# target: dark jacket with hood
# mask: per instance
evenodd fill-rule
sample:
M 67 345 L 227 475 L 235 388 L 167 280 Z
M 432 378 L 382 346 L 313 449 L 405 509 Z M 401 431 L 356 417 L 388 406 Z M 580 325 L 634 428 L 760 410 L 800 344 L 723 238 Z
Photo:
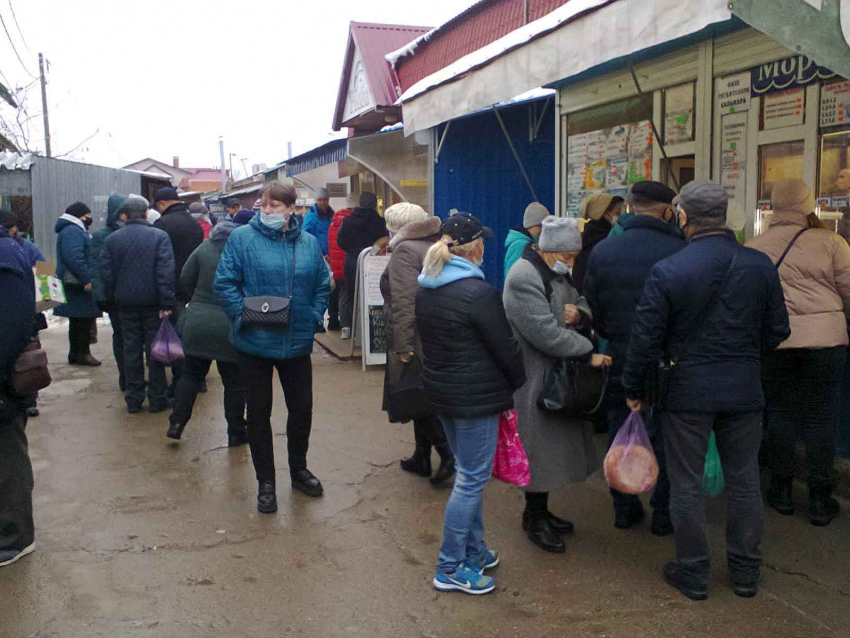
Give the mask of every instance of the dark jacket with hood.
M 100 317 L 102 313 L 98 307 L 91 292 L 85 290 L 84 286 L 93 282 L 93 265 L 91 253 L 91 238 L 80 220 L 68 214 L 64 214 L 56 221 L 55 230 L 57 237 L 57 258 L 56 275 L 64 284 L 67 303 L 54 308 L 54 315 L 78 319 L 90 319 Z
M 164 231 L 154 228 L 144 219 L 134 219 L 127 222 L 126 226 L 113 233 L 106 239 L 101 255 L 100 271 L 108 299 L 121 309 L 158 310 L 175 308 L 174 257 L 169 237 Z
M 352 286 L 356 277 L 357 262 L 360 254 L 364 249 L 373 245 L 377 240 L 388 235 L 385 220 L 372 208 L 355 208 L 350 216 L 343 221 L 337 236 L 337 245 L 346 252 L 344 271 L 346 281 Z
M 180 277 L 182 270 L 191 254 L 204 241 L 204 233 L 198 221 L 193 218 L 189 212 L 186 204 L 180 202 L 170 206 L 163 212 L 161 217 L 154 223 L 154 227 L 165 231 L 170 239 L 174 254 L 175 276 L 175 290 L 178 301 L 185 302 L 189 300 L 189 295 L 180 290 Z
M 583 293 L 588 264 L 591 252 L 602 241 L 607 238 L 612 229 L 612 225 L 608 219 L 604 218 L 588 221 L 585 225 L 582 234 L 582 249 L 575 260 L 572 273 L 572 280 L 579 292 Z
M 35 298 L 34 281 L 29 260 L 18 241 L 10 237 L 6 228 L 0 225 L 0 314 L 3 318 L 3 329 L 0 333 L 0 422 L 24 410 L 26 403 L 10 397 L 8 390 L 8 375 L 12 366 L 29 342 L 35 332 Z
M 676 362 L 670 373 L 664 409 L 677 412 L 757 412 L 764 408 L 764 399 L 761 382 L 761 362 L 765 353 L 773 350 L 790 335 L 788 315 L 778 274 L 771 259 L 758 251 L 740 246 L 731 230 L 696 232 L 685 249 L 654 265 L 634 316 L 627 360 L 621 377 L 627 398 L 637 398 L 642 394 L 647 373 L 662 355 Z M 711 299 L 719 294 L 721 299 L 711 307 Z M 690 338 L 690 343 L 680 358 L 683 344 Z
M 111 234 L 120 228 L 118 216 L 121 208 L 128 198 L 117 195 L 111 195 L 107 201 L 107 213 L 106 226 L 92 234 L 91 252 L 93 268 L 92 273 L 92 292 L 97 303 L 104 304 L 108 302 L 99 267 L 101 254 L 105 240 Z
M 459 418 L 495 416 L 514 406 L 513 395 L 526 381 L 522 355 L 507 319 L 499 292 L 485 281 L 482 271 L 466 259 L 454 256 L 436 277 L 423 274 L 419 277 L 420 288 L 416 296 L 416 318 L 423 349 L 422 373 L 426 392 L 438 415 Z
M 623 234 L 606 239 L 595 246 L 589 258 L 583 293 L 592 311 L 597 332 L 610 343 L 607 352 L 612 358 L 611 381 L 609 387 L 612 403 L 623 399 L 620 378 L 628 349 L 634 313 L 643 290 L 646 279 L 656 263 L 678 252 L 686 245 L 678 230 L 663 221 L 650 216 L 638 215 L 625 219 L 621 216 L 619 220 L 624 229 Z
M 314 204 L 304 218 L 303 227 L 304 232 L 312 234 L 317 240 L 323 255 L 327 256 L 329 251 L 328 238 L 328 233 L 334 214 L 333 210 L 329 205 L 325 212 L 319 211 L 318 206 Z
M 181 286 L 186 293 L 191 295 L 191 300 L 179 320 L 177 328 L 186 354 L 197 358 L 234 363 L 238 363 L 238 353 L 229 340 L 230 322 L 221 307 L 221 301 L 214 291 L 214 284 L 217 268 L 223 251 L 232 231 L 239 226 L 230 221 L 224 219 L 212 229 L 209 240 L 196 249 L 189 258 L 181 274 Z

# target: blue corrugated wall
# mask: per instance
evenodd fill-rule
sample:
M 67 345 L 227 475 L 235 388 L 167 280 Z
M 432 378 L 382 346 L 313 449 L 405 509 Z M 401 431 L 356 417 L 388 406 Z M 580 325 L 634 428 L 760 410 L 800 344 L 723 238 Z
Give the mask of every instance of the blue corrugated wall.
M 435 214 L 445 219 L 452 208 L 474 214 L 495 231 L 497 238 L 486 241 L 483 270 L 489 282 L 501 288 L 503 280 L 504 243 L 509 230 L 521 223 L 524 209 L 533 199 L 494 113 L 486 112 L 452 121 L 435 168 L 434 181 Z M 539 199 L 550 211 L 554 211 L 555 183 L 555 131 L 554 98 L 550 100 L 537 139 L 529 143 L 529 112 L 532 102 L 500 109 L 500 114 L 529 176 Z M 446 126 L 442 124 L 438 129 L 437 142 Z M 537 100 L 538 116 L 545 101 Z

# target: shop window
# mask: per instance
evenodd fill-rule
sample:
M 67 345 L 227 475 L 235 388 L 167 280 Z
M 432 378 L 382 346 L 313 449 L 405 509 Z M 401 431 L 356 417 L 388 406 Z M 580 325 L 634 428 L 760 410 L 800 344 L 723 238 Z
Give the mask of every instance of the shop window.
M 850 193 L 850 129 L 842 131 L 823 135 L 821 139 L 820 156 L 820 172 L 819 197 L 823 198 L 830 197 L 847 197 Z
M 761 130 L 771 130 L 805 124 L 806 92 L 805 88 L 797 88 L 786 91 L 771 93 L 761 97 Z
M 679 86 L 670 88 L 663 91 L 664 101 L 664 145 L 673 145 L 694 141 L 695 83 L 688 83 Z
M 759 200 L 770 200 L 773 186 L 777 181 L 784 179 L 803 179 L 803 172 L 804 141 L 787 142 L 760 146 L 760 163 Z

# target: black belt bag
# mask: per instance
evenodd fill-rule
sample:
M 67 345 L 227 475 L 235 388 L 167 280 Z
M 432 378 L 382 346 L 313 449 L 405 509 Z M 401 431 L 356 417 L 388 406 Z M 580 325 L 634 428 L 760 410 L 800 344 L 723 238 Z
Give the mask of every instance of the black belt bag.
M 253 296 L 244 298 L 241 319 L 241 327 L 246 328 L 260 327 L 271 328 L 287 328 L 290 324 L 292 292 L 294 288 L 295 268 L 297 245 L 297 239 L 293 243 L 293 253 L 291 263 L 291 270 L 290 293 L 289 297 L 269 296 Z

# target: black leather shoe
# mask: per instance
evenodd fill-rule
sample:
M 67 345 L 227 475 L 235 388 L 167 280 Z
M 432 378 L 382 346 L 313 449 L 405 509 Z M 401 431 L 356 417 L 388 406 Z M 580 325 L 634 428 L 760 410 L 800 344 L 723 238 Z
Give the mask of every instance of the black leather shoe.
M 432 473 L 432 467 L 429 448 L 427 454 L 421 450 L 416 450 L 410 458 L 400 460 L 399 464 L 402 470 L 424 477 L 430 477 Z
M 838 502 L 830 496 L 819 496 L 810 498 L 809 518 L 812 525 L 823 527 L 827 525 L 834 519 L 840 515 L 840 506 Z
M 160 403 L 149 404 L 149 413 L 158 413 L 169 410 L 173 409 L 173 401 L 169 399 L 164 402 Z
M 438 487 L 443 485 L 448 482 L 455 473 L 456 470 L 454 457 L 449 450 L 448 455 L 440 451 L 441 460 L 440 464 L 436 472 L 432 478 L 430 478 L 430 482 L 433 486 Z
M 228 447 L 232 448 L 241 446 L 248 443 L 247 431 L 243 429 L 244 430 L 236 430 L 234 433 L 228 432 Z
M 186 424 L 172 423 L 169 428 L 166 436 L 171 439 L 180 440 L 182 435 L 182 432 Z
M 774 477 L 768 490 L 766 496 L 766 500 L 767 504 L 780 514 L 788 516 L 794 514 L 794 508 L 792 498 L 792 479 L 778 478 Z
M 572 536 L 574 533 L 574 524 L 568 520 L 562 519 L 547 511 L 546 518 L 552 530 L 556 533 L 562 536 Z M 525 510 L 523 514 L 522 526 L 524 531 L 528 531 L 529 519 L 528 510 Z
M 547 552 L 561 554 L 565 553 L 566 547 L 563 540 L 553 529 L 546 517 L 537 519 L 530 518 L 525 526 L 526 534 L 531 541 L 539 547 Z
M 142 409 L 141 405 L 128 405 L 127 408 L 128 413 L 133 414 L 139 413 Z
M 28 417 L 32 418 L 39 417 L 40 413 L 39 409 L 36 407 L 29 407 L 31 408 L 27 408 L 26 412 Z
M 306 468 L 295 473 L 291 478 L 293 489 L 297 489 L 312 497 L 318 497 L 323 495 L 323 487 L 320 481 Z
M 638 505 L 637 507 L 625 508 L 619 510 L 615 510 L 615 527 L 619 529 L 629 529 L 635 524 L 642 522 L 645 518 L 645 512 L 642 505 Z
M 85 353 L 85 354 L 73 356 L 73 357 L 69 355 L 69 364 L 73 365 L 89 367 L 97 367 L 101 365 L 101 361 L 97 360 L 89 353 Z
M 666 583 L 679 590 L 682 594 L 691 599 L 697 601 L 706 600 L 708 596 L 707 586 L 700 583 L 692 576 L 683 570 L 678 563 L 671 561 L 664 565 L 662 571 L 662 575 Z
M 752 598 L 756 596 L 758 592 L 758 587 L 757 582 L 744 583 L 735 581 L 733 584 L 733 592 L 738 596 L 744 598 Z
M 674 530 L 669 512 L 658 510 L 657 509 L 653 511 L 651 529 L 651 533 L 656 536 L 661 537 L 672 535 Z
M 259 481 L 259 488 L 257 500 L 257 508 L 259 512 L 266 514 L 272 514 L 278 511 L 275 490 L 275 482 L 270 480 Z

